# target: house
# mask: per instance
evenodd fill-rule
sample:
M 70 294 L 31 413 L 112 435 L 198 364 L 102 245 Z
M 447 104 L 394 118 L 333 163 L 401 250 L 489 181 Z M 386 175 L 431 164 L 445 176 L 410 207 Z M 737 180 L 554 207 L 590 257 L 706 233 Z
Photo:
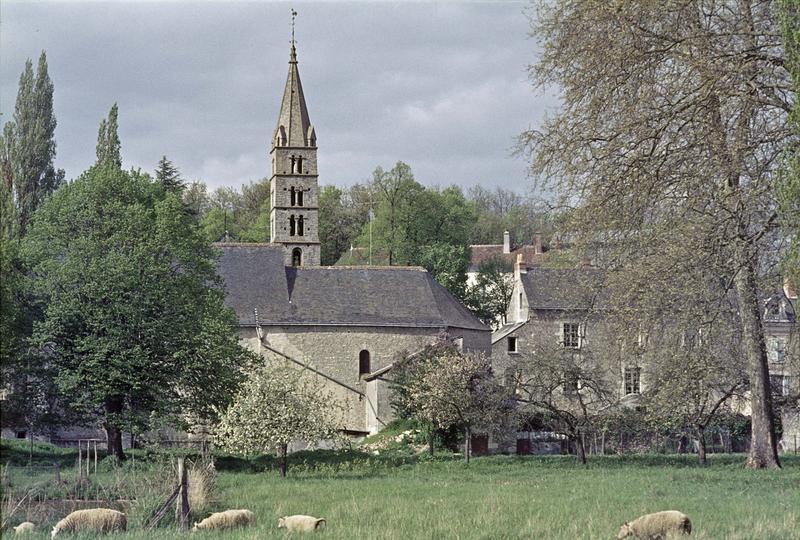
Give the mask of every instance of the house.
M 577 367 L 580 371 L 593 373 L 597 384 L 604 385 L 604 399 L 590 403 L 589 413 L 619 407 L 636 408 L 648 385 L 648 366 L 643 363 L 640 353 L 647 344 L 647 336 L 636 328 L 622 334 L 607 323 L 608 304 L 601 271 L 588 266 L 566 269 L 528 267 L 520 255 L 515 266 L 514 289 L 505 324 L 492 334 L 492 365 L 498 377 L 510 385 L 520 375 L 518 366 L 537 352 L 547 348 L 549 356 L 558 355 L 564 365 Z M 794 451 L 795 440 L 800 444 L 800 414 L 788 398 L 800 392 L 797 351 L 796 293 L 787 287 L 763 297 L 763 321 L 774 397 L 779 407 L 783 428 L 782 448 Z M 581 392 L 582 380 L 563 374 L 560 392 L 565 398 Z M 744 414 L 749 414 L 747 403 L 735 401 L 731 404 Z

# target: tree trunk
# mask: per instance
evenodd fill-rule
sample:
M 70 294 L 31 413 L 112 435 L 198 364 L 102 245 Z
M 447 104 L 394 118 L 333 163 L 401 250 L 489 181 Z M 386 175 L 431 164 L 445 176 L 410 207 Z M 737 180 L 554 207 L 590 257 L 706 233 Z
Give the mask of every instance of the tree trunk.
M 701 465 L 706 465 L 707 463 L 706 447 L 705 430 L 705 426 L 697 426 L 696 429 L 698 440 L 698 455 L 699 461 Z
M 107 450 L 109 454 L 114 456 L 119 461 L 124 461 L 126 458 L 123 448 L 122 441 L 122 431 L 117 424 L 118 418 L 114 417 L 122 412 L 122 400 L 119 398 L 109 398 L 106 402 L 105 406 L 106 412 L 106 419 L 104 426 L 107 436 Z
M 470 462 L 471 444 L 471 431 L 470 427 L 465 427 L 465 438 L 464 449 L 465 461 L 467 464 Z
M 288 444 L 282 444 L 280 450 L 280 465 L 279 467 L 280 471 L 280 475 L 283 479 L 287 476 L 288 452 Z
M 579 433 L 575 440 L 576 442 L 576 448 L 579 460 L 583 465 L 587 465 L 587 460 L 585 448 L 585 444 L 584 437 L 583 433 Z
M 751 400 L 751 423 L 752 439 L 746 467 L 755 469 L 780 467 L 777 451 L 777 443 L 774 430 L 773 415 L 770 390 L 768 365 L 763 328 L 757 296 L 756 282 L 751 255 L 751 246 L 747 240 L 740 237 L 736 251 L 736 260 L 739 270 L 735 276 L 734 281 L 742 327 L 742 345 L 747 362 Z
M 435 431 L 433 428 L 430 430 L 429 439 L 429 450 L 430 456 L 434 456 L 435 450 Z

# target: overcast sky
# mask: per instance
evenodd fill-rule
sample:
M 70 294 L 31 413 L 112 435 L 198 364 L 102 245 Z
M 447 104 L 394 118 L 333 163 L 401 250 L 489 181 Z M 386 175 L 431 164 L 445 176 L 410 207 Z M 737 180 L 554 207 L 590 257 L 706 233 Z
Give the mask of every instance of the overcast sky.
M 536 124 L 553 101 L 535 94 L 527 78 L 527 65 L 535 60 L 536 42 L 528 37 L 529 25 L 523 2 L 444 3 L 326 2 L 322 3 L 206 2 L 2 2 L 0 8 L 0 111 L 4 122 L 12 116 L 19 77 L 27 57 L 35 61 L 45 48 L 55 92 L 57 163 L 72 179 L 93 163 L 98 124 L 114 102 L 119 103 L 123 164 L 153 171 L 161 155 L 167 155 L 189 180 L 201 179 L 211 186 L 237 186 L 269 175 L 268 151 L 288 68 L 291 5 L 299 12 L 296 31 L 300 73 L 311 119 L 318 135 L 320 183 L 346 185 L 367 180 L 376 166 L 391 167 L 397 160 L 407 161 L 422 184 L 499 187 L 528 191 L 525 160 L 511 155 L 517 134 Z

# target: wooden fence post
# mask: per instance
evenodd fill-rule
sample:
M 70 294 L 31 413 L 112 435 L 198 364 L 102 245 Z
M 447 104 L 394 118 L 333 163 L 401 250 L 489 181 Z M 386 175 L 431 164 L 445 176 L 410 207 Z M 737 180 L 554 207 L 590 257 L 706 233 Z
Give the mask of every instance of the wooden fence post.
M 189 528 L 190 512 L 188 497 L 188 474 L 186 469 L 184 457 L 178 457 L 178 473 L 180 485 L 176 508 L 176 519 L 180 529 L 185 530 Z
M 94 448 L 94 473 L 97 474 L 98 453 L 97 452 L 97 442 L 95 439 L 93 444 Z

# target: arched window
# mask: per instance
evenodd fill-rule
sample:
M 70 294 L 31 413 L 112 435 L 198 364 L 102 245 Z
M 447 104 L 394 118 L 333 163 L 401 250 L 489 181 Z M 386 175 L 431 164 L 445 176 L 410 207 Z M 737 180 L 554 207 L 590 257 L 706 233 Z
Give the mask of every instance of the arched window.
M 291 207 L 296 205 L 297 195 L 295 188 L 296 187 L 290 187 L 290 203 Z
M 295 267 L 300 267 L 302 263 L 302 253 L 300 248 L 295 248 L 292 252 L 292 266 Z
M 364 375 L 370 373 L 370 354 L 368 350 L 361 350 L 359 354 L 359 376 Z
M 302 189 L 298 189 L 296 195 L 297 206 L 303 206 L 303 193 L 304 193 Z
M 303 216 L 299 216 L 298 220 L 298 224 L 297 228 L 298 236 L 303 236 L 304 234 L 304 218 Z
M 302 164 L 303 158 L 299 155 L 296 159 L 296 168 L 293 172 L 297 173 L 298 174 L 302 174 Z
M 296 228 L 295 217 L 294 215 L 290 215 L 289 220 L 289 235 L 291 236 L 295 236 L 296 232 Z

